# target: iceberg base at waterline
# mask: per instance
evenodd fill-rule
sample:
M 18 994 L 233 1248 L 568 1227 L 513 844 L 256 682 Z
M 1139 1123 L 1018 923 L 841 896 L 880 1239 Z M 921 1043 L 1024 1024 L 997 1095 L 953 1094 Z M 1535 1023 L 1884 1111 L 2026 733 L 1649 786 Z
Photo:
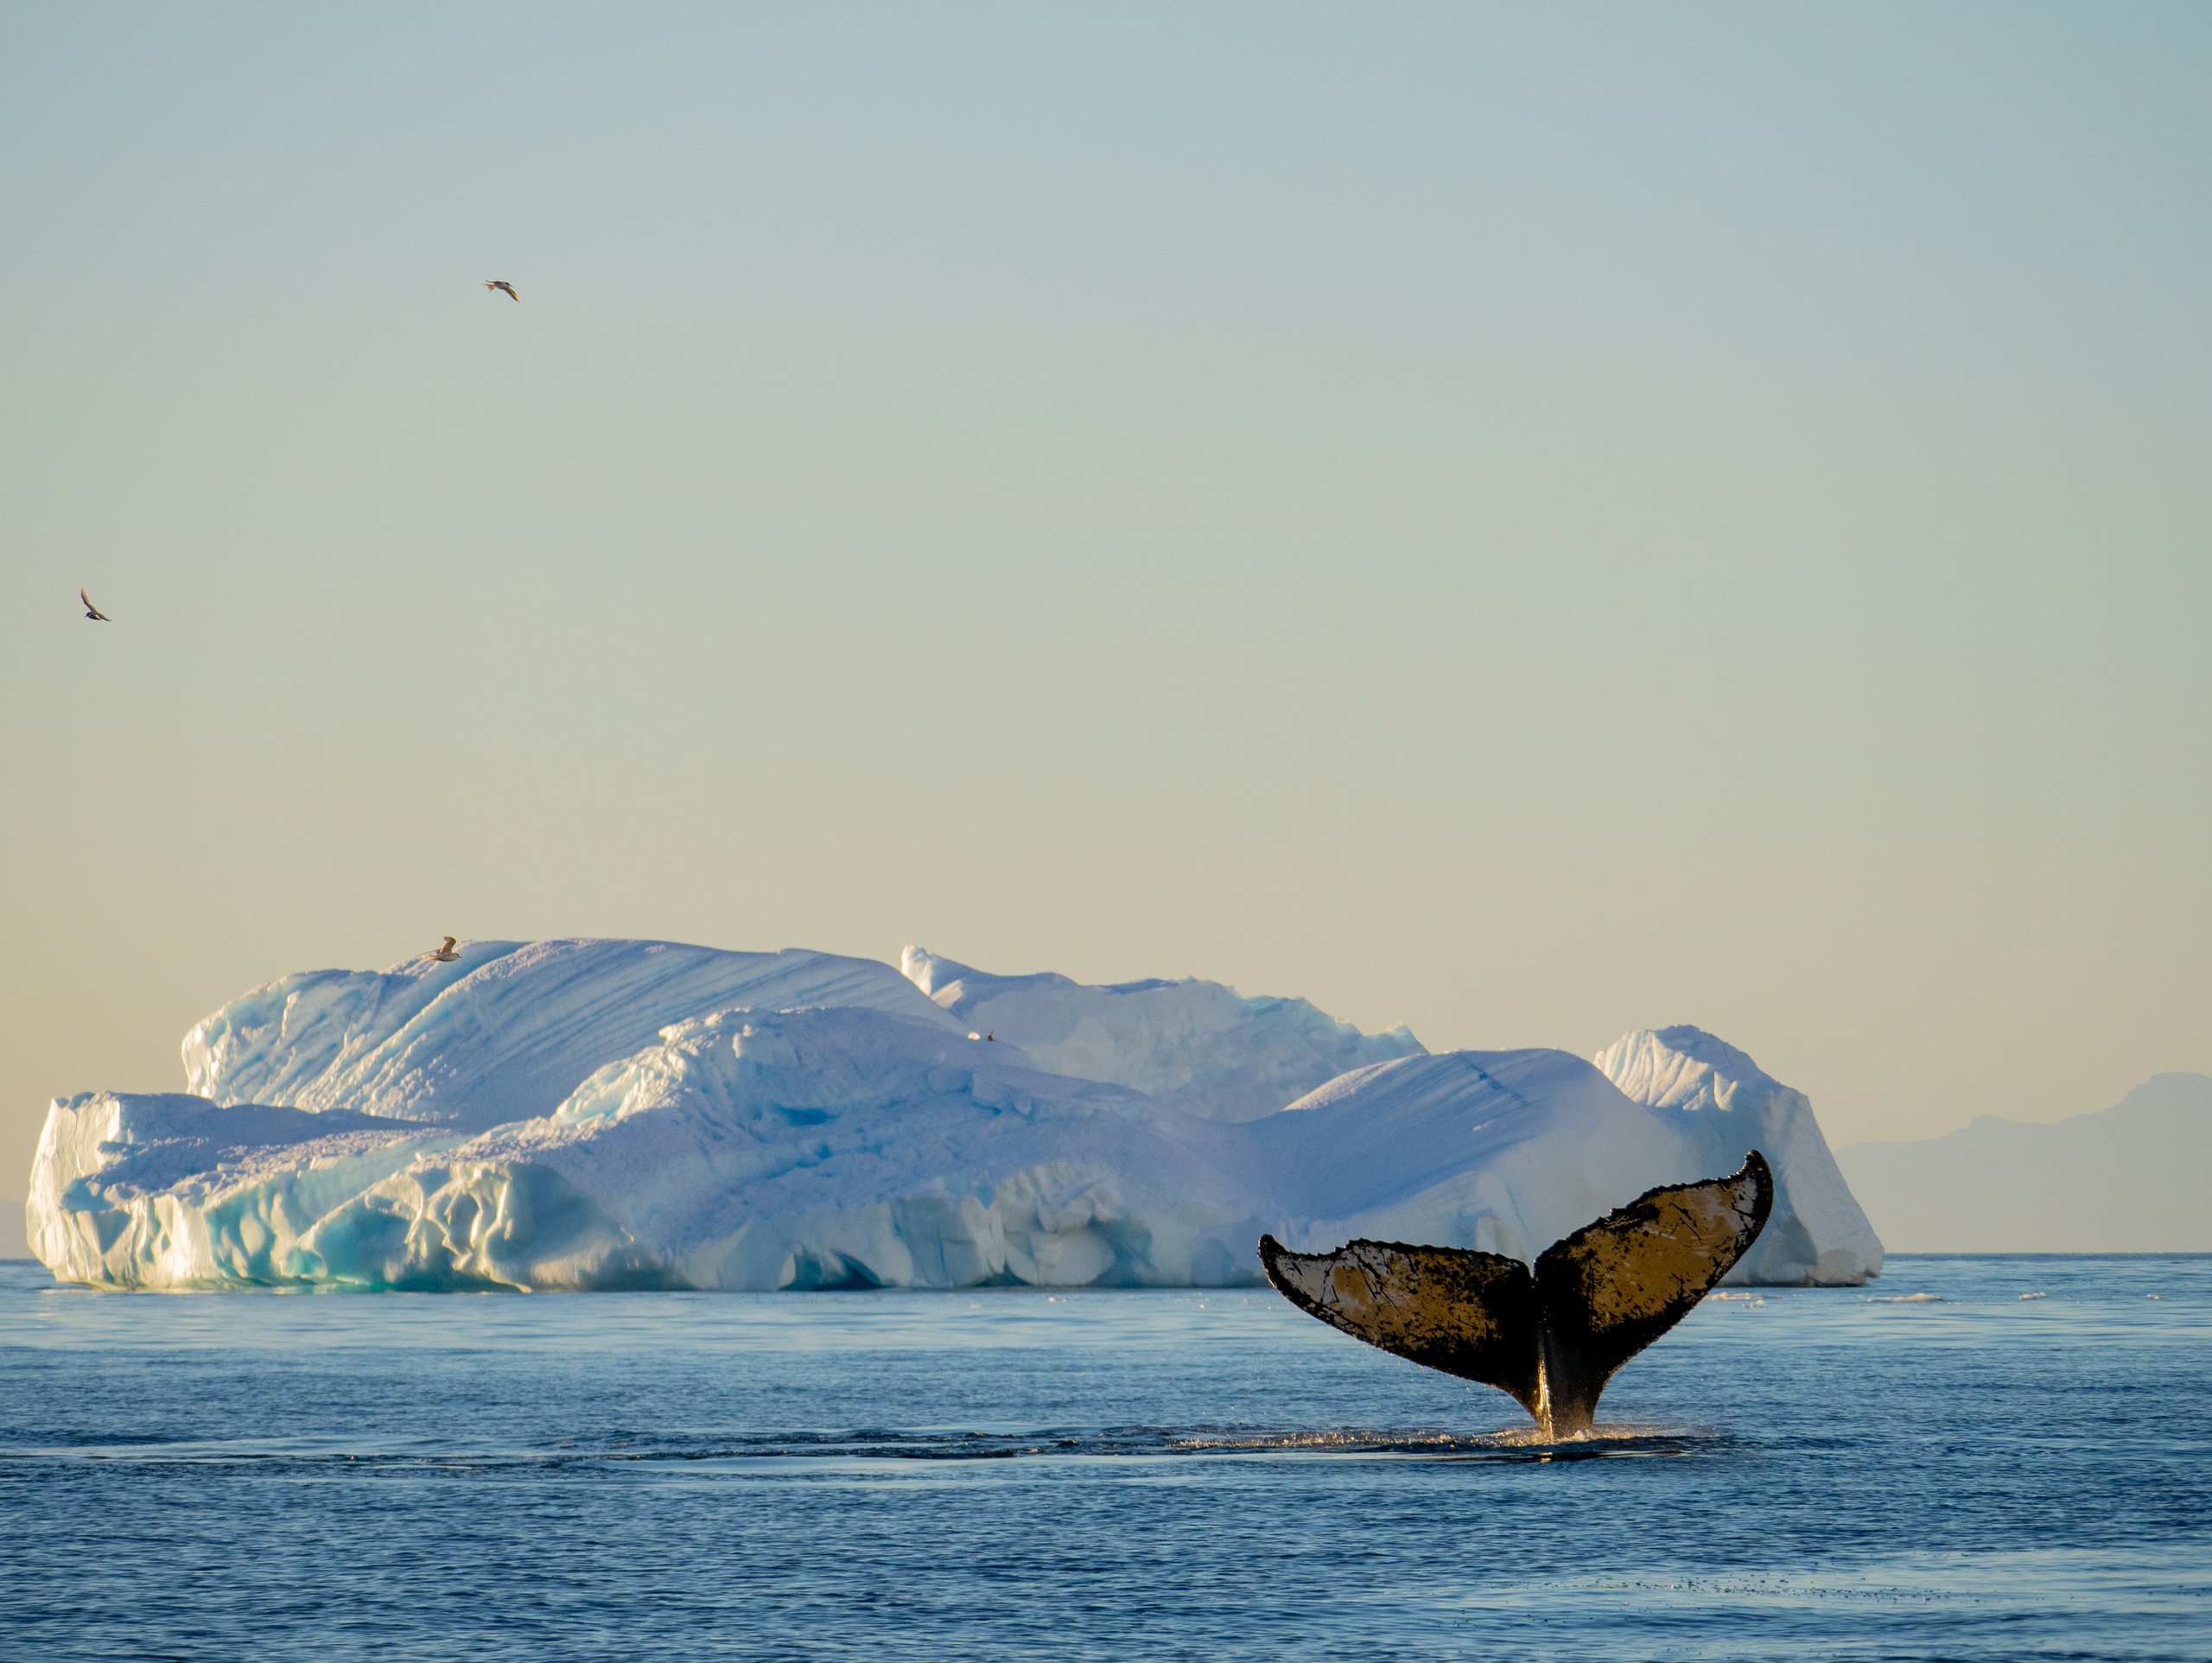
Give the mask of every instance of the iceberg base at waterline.
M 188 1095 L 82 1094 L 51 1106 L 35 1160 L 25 1223 L 34 1252 L 63 1280 L 111 1288 L 283 1286 L 421 1289 L 799 1288 L 1258 1285 L 1260 1235 L 1317 1251 L 1360 1235 L 1474 1248 L 1526 1259 L 1578 1224 L 1649 1189 L 1734 1166 L 1751 1146 L 1827 1152 L 1802 1097 L 1751 1112 L 1637 1101 L 1589 1062 L 1554 1050 L 1426 1054 L 1403 1030 L 1370 1038 L 1297 1000 L 1243 1000 L 1216 983 L 1154 982 L 1101 988 L 1037 977 L 999 1001 L 1009 1029 L 983 1038 L 963 1021 L 982 976 L 910 949 L 919 974 L 829 954 L 731 955 L 660 943 L 471 943 L 456 963 L 295 976 L 236 1000 L 187 1036 Z M 1878 1273 L 1880 1251 L 1837 1175 L 1802 1153 L 1777 1161 L 1775 1219 L 1734 1279 L 1837 1283 Z M 1048 1035 L 1049 1069 L 1020 1043 L 1030 1025 Z M 1255 1114 L 1261 1093 L 1288 1100 Z

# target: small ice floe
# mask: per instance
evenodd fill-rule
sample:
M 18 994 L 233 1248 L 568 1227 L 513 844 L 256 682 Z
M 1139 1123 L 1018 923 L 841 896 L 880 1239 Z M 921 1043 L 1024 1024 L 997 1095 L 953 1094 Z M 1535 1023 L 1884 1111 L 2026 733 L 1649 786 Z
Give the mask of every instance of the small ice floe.
M 2161 1296 L 2155 1293 L 2148 1293 L 2145 1295 L 2146 1299 L 2154 1300 L 2159 1300 Z
M 1753 1307 L 1763 1306 L 1765 1302 L 1763 1297 L 1752 1293 L 1735 1292 L 1718 1292 L 1706 1296 L 1707 1302 L 1721 1301 L 1744 1303 Z
M 1893 1296 L 1872 1296 L 1866 1298 L 1866 1303 L 1912 1304 L 1943 1302 L 1941 1296 L 1928 1292 L 1916 1292 L 1910 1294 Z
M 2018 1298 L 2022 1301 L 2031 1300 L 2040 1300 L 2047 1298 L 2047 1293 L 2044 1292 L 2032 1292 L 2019 1293 Z

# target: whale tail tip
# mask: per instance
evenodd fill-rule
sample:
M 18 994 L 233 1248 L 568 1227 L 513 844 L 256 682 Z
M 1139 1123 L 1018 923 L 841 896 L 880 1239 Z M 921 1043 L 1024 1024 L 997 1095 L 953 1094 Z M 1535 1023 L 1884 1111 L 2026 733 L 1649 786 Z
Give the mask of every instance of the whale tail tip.
M 1322 1321 L 1394 1355 L 1505 1391 L 1525 1408 L 1549 1438 L 1589 1431 L 1599 1398 L 1613 1373 L 1685 1317 L 1751 1248 L 1771 1213 L 1776 1187 L 1768 1161 L 1755 1149 L 1735 1174 L 1688 1184 L 1657 1187 L 1554 1243 L 1530 1266 L 1497 1254 L 1360 1239 L 1325 1254 L 1294 1254 L 1270 1235 L 1261 1236 L 1258 1251 L 1269 1281 L 1294 1304 Z

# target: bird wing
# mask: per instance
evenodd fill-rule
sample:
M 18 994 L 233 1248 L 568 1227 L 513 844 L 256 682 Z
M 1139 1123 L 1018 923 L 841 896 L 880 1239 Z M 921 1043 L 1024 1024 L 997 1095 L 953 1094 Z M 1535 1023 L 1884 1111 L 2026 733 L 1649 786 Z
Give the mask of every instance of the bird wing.
M 1328 1254 L 1306 1254 L 1287 1251 L 1270 1235 L 1262 1236 L 1259 1251 L 1269 1280 L 1287 1298 L 1309 1314 L 1373 1346 L 1431 1368 L 1505 1390 L 1534 1412 L 1537 1387 L 1537 1310 L 1535 1282 L 1525 1263 L 1495 1254 L 1360 1239 Z
M 1775 1196 L 1774 1177 L 1764 1156 L 1754 1149 L 1736 1174 L 1684 1185 L 1659 1187 L 1555 1243 L 1537 1259 L 1535 1280 L 1546 1324 L 1591 1375 L 1590 1401 L 1614 1370 L 1685 1317 L 1754 1244 L 1770 1213 Z
M 442 941 L 442 951 L 450 951 L 455 947 L 456 938 L 451 936 L 447 936 Z

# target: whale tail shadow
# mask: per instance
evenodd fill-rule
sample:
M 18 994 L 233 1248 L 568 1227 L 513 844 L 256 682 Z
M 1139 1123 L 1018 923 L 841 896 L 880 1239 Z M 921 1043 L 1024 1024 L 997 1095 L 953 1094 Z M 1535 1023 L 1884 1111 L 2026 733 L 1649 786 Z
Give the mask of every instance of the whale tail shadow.
M 1529 1412 L 1548 1438 L 1568 1438 L 1591 1430 L 1597 1401 L 1613 1372 L 1685 1317 L 1755 1242 L 1771 1211 L 1775 1187 L 1770 1165 L 1756 1149 L 1734 1175 L 1651 1190 L 1554 1244 L 1530 1267 L 1518 1260 L 1478 1251 L 1357 1240 L 1326 1254 L 1297 1254 L 1265 1235 L 1258 1247 L 1267 1276 L 1279 1292 L 1306 1312 L 1387 1352 L 1506 1391 Z

